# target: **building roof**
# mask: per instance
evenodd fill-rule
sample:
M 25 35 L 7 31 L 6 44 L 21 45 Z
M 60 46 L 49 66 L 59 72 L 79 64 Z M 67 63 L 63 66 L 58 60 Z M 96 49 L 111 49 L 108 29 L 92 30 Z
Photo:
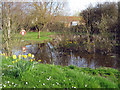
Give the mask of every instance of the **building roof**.
M 78 21 L 82 20 L 82 17 L 72 16 L 54 16 L 52 20 L 54 22 L 60 22 L 58 21 L 62 22 L 69 23 L 73 21 Z

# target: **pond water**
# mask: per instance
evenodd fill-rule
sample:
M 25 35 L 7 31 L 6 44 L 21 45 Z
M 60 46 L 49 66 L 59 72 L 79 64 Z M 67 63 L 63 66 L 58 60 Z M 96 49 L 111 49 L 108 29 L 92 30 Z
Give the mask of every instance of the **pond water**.
M 21 49 L 21 48 L 17 50 L 18 49 L 14 49 L 13 52 L 13 53 L 17 55 L 19 54 L 26 54 L 31 53 L 35 55 L 35 59 L 37 60 L 41 60 L 41 64 L 42 63 L 46 64 L 45 63 L 58 65 L 67 66 L 71 65 L 75 65 L 79 67 L 84 67 L 97 68 L 103 66 L 103 67 L 107 67 L 118 68 L 119 66 L 117 62 L 118 62 L 118 58 L 117 57 L 113 57 L 105 55 L 97 54 L 98 53 L 92 54 L 91 54 L 80 52 L 64 52 L 61 50 L 57 50 L 53 44 L 49 42 L 48 43 L 36 44 L 33 45 L 29 44 L 31 45 L 26 45 L 27 49 L 27 52 L 25 53 L 22 52 Z

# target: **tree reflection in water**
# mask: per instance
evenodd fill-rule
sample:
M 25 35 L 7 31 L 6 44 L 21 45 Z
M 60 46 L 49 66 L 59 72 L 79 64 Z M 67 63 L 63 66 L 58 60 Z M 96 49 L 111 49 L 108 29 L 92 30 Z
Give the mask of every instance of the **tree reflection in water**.
M 81 67 L 85 67 L 96 68 L 102 66 L 106 67 L 119 68 L 119 66 L 117 62 L 120 59 L 116 57 L 116 59 L 114 56 L 114 58 L 110 56 L 106 55 L 102 55 L 97 53 L 91 54 L 86 53 L 82 52 L 79 52 L 67 51 L 60 49 L 62 50 L 57 50 L 59 49 L 55 48 L 55 44 L 50 42 L 46 43 L 42 43 L 41 45 L 41 43 L 30 45 L 26 45 L 27 49 L 27 52 L 23 54 L 26 54 L 31 53 L 35 55 L 35 57 L 36 61 L 41 60 L 40 64 L 41 63 L 42 63 L 46 64 L 44 63 L 59 65 L 65 66 L 74 65 Z M 23 51 L 19 50 L 17 51 L 18 50 L 16 50 L 15 54 L 19 54 Z
M 41 60 L 41 63 L 45 63 L 52 64 L 54 63 L 56 65 L 68 66 L 69 65 L 75 65 L 81 67 L 88 67 L 93 68 L 102 66 L 106 67 L 110 67 L 117 68 L 117 66 L 116 59 L 106 55 L 101 55 L 96 53 L 94 54 L 82 53 L 84 52 L 80 53 L 82 52 L 65 52 L 61 50 L 62 51 L 58 51 L 58 50 L 54 48 L 54 44 L 49 42 L 50 43 L 44 43 L 40 44 L 40 43 L 35 45 L 34 48 L 35 46 L 35 51 L 37 51 L 33 53 L 35 53 L 35 56 L 36 60 Z

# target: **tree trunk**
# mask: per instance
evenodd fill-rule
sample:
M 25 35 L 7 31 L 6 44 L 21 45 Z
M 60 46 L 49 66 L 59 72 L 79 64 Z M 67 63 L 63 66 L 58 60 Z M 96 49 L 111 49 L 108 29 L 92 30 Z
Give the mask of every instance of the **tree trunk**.
M 11 30 L 10 25 L 10 17 L 8 15 L 8 37 L 10 40 L 10 34 Z
M 40 29 L 42 32 L 43 28 L 44 30 L 45 28 L 48 23 L 46 23 L 46 25 L 45 23 L 43 27 L 38 29 L 38 40 L 40 37 Z
M 38 32 L 38 40 L 40 37 L 40 29 Z
M 118 46 L 117 44 L 116 51 L 117 55 L 118 53 L 118 59 L 119 57 L 120 58 L 120 2 L 118 2 L 118 27 L 116 33 L 116 37 L 117 41 L 116 39 Z M 118 61 L 117 63 L 119 71 L 120 71 L 120 59 L 119 58 Z M 120 80 L 120 79 L 118 80 L 119 82 Z
M 118 2 L 118 27 L 116 32 L 116 36 L 117 40 L 116 40 L 118 45 L 117 46 L 117 53 L 119 56 L 120 58 L 120 2 Z
M 10 4 L 9 6 L 7 2 L 8 14 L 8 19 L 7 17 L 8 21 L 8 39 L 10 39 L 10 34 L 11 30 L 10 25 Z
M 91 52 L 90 39 L 89 35 L 90 36 L 89 28 L 88 27 L 87 34 L 87 46 L 88 52 Z

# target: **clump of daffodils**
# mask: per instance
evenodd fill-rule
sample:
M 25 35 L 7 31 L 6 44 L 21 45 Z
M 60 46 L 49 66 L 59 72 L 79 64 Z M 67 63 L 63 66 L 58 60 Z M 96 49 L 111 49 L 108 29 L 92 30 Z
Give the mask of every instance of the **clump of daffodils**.
M 12 61 L 13 65 L 14 63 L 20 61 L 22 58 L 27 59 L 28 59 L 32 62 L 35 60 L 34 55 L 30 53 L 27 55 L 20 55 L 22 54 L 18 55 L 18 59 L 16 55 L 13 55 L 12 57 L 14 61 Z
M 12 62 L 13 64 L 18 62 L 22 60 L 20 59 L 25 59 L 30 60 L 30 62 L 36 61 L 35 60 L 34 56 L 35 58 L 34 54 L 28 53 L 28 55 L 19 54 L 18 56 L 16 55 L 12 55 L 13 62 L 12 60 Z M 10 58 L 8 56 L 7 57 L 5 53 L 1 53 L 0 55 L 5 57 L 6 59 Z M 38 60 L 38 62 L 41 62 L 41 60 Z
M 1 53 L 1 56 L 5 56 L 5 53 Z
M 6 57 L 4 58 L 8 59 L 8 57 L 5 53 L 1 53 L 0 55 Z

